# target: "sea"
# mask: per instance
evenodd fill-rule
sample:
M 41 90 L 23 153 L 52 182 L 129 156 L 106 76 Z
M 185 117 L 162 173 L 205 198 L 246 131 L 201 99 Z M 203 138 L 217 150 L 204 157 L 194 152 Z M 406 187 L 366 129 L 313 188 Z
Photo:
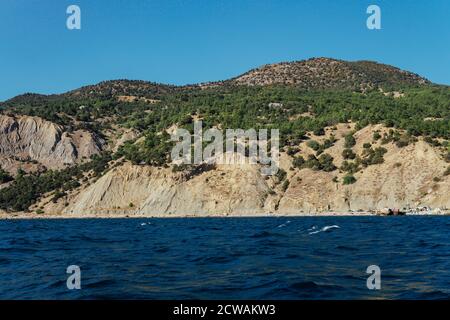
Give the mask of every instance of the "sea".
M 58 219 L 0 220 L 0 299 L 253 299 L 442 299 L 450 299 L 450 216 L 416 216 L 380 217 L 357 216 L 351 217 L 160 218 L 96 219 Z M 75 285 L 74 275 L 79 281 L 79 289 Z

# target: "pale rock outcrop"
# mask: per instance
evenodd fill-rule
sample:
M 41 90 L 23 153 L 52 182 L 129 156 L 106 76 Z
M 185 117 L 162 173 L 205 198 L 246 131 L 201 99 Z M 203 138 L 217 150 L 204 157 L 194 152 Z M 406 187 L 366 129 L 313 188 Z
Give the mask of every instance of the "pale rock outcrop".
M 60 169 L 68 165 L 76 163 L 84 159 L 89 159 L 92 155 L 97 154 L 101 151 L 104 141 L 92 133 L 82 130 L 78 130 L 71 133 L 64 131 L 63 127 L 38 117 L 24 116 L 19 116 L 13 117 L 5 115 L 0 115 L 0 154 L 1 166 L 7 170 L 12 171 L 18 166 L 20 161 L 34 160 L 50 169 Z
M 161 169 L 143 166 L 134 166 L 128 163 L 113 169 L 95 183 L 84 190 L 70 201 L 69 205 L 64 210 L 64 214 L 70 215 L 109 214 L 152 215 L 183 215 L 187 214 L 198 215 L 256 214 L 262 211 L 268 188 L 265 179 L 259 174 L 259 169 L 256 165 L 232 166 L 219 166 L 218 168 L 187 179 L 180 173 L 174 173 L 169 169 Z
M 391 142 L 381 145 L 380 141 L 374 142 L 372 138 L 374 130 L 381 132 L 388 130 L 380 125 L 365 127 L 355 133 L 356 145 L 352 148 L 358 155 L 362 153 L 364 143 L 371 142 L 374 148 L 382 146 L 387 149 L 383 163 L 369 166 L 355 173 L 356 183 L 349 185 L 342 185 L 343 178 L 347 173 L 336 170 L 329 172 L 292 168 L 292 158 L 285 153 L 280 154 L 280 167 L 286 171 L 289 184 L 285 189 L 278 178 L 262 176 L 259 165 L 220 165 L 191 175 L 185 172 L 175 172 L 170 168 L 159 168 L 147 166 L 133 165 L 127 162 L 117 161 L 107 173 L 98 179 L 84 184 L 55 203 L 51 202 L 51 194 L 31 209 L 42 208 L 46 214 L 70 217 L 97 216 L 187 216 L 261 215 L 266 214 L 287 215 L 337 213 L 377 210 L 385 208 L 397 208 L 427 206 L 434 208 L 450 208 L 450 175 L 443 175 L 448 165 L 442 157 L 442 151 L 428 144 L 421 139 L 401 149 Z M 334 145 L 324 151 L 334 157 L 334 164 L 338 167 L 342 164 L 343 137 L 352 130 L 352 126 L 340 125 L 332 133 L 329 129 L 324 137 L 311 137 L 319 141 L 332 134 L 338 139 Z M 300 146 L 302 156 L 310 154 L 311 150 L 303 141 Z
M 435 208 L 450 208 L 450 176 L 443 176 L 444 172 L 448 166 L 436 150 L 423 141 L 419 141 L 404 148 L 398 148 L 392 145 L 386 146 L 389 150 L 384 157 L 384 163 L 370 166 L 355 174 L 357 181 L 351 185 L 342 185 L 342 173 L 337 183 L 332 181 L 333 177 L 337 176 L 336 172 L 324 172 L 307 169 L 300 170 L 292 179 L 291 184 L 282 198 L 279 205 L 279 211 L 287 213 L 302 212 L 341 212 L 361 210 L 373 210 L 385 208 L 394 208 L 413 207 L 425 205 Z M 438 181 L 433 180 L 438 177 Z

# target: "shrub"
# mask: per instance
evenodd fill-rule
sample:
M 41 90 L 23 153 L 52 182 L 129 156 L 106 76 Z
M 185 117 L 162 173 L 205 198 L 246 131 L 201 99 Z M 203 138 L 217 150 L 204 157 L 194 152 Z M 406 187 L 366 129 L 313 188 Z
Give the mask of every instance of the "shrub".
M 309 155 L 307 160 L 305 162 L 304 166 L 305 168 L 309 168 L 315 170 L 319 170 L 320 168 L 320 164 L 317 158 L 313 155 Z
M 8 182 L 13 180 L 13 177 L 10 175 L 0 167 L 0 184 Z
M 331 155 L 327 154 L 322 154 L 318 159 L 320 166 L 320 170 L 322 170 L 326 172 L 330 172 L 335 170 L 336 168 L 336 167 L 333 163 L 333 158 Z
M 296 168 L 302 168 L 305 163 L 305 161 L 303 157 L 301 156 L 297 156 L 299 157 L 294 157 L 293 162 L 293 166 Z
M 314 150 L 314 151 L 318 151 L 321 147 L 321 146 L 318 142 L 314 140 L 311 140 L 307 142 L 307 146 Z
M 356 182 L 356 178 L 352 175 L 347 175 L 345 176 L 344 176 L 343 180 L 343 184 L 346 185 L 352 184 Z
M 340 168 L 342 171 L 350 173 L 354 173 L 358 172 L 360 168 L 358 163 L 354 162 L 343 161 Z
M 282 186 L 282 191 L 285 192 L 289 186 L 290 183 L 289 180 L 286 179 L 283 183 Z
M 431 145 L 432 146 L 437 147 L 442 146 L 440 142 L 439 141 L 428 136 L 427 135 L 424 139 L 424 141 Z
M 279 182 L 283 181 L 286 177 L 287 175 L 286 171 L 280 168 L 279 168 L 276 174 L 276 178 L 277 177 Z
M 289 147 L 287 150 L 287 154 L 291 156 L 295 155 L 299 150 L 298 149 L 298 148 Z
M 334 145 L 334 144 L 336 140 L 337 139 L 333 136 L 329 137 L 331 138 L 325 140 L 322 146 L 324 148 L 322 149 L 327 149 Z
M 387 151 L 388 150 L 382 147 L 379 147 L 374 149 L 370 148 L 368 149 L 364 149 L 363 154 L 362 154 L 364 158 L 361 161 L 362 164 L 366 166 L 378 164 L 380 164 L 384 162 L 384 158 L 383 157 L 384 155 Z
M 379 132 L 374 132 L 373 135 L 373 140 L 376 141 L 382 138 L 381 137 L 381 136 Z
M 319 136 L 321 136 L 325 134 L 324 128 L 321 127 L 313 130 L 314 135 Z
M 401 148 L 406 146 L 416 141 L 416 138 L 408 134 L 402 134 L 395 143 L 397 147 Z
M 343 150 L 342 155 L 344 159 L 355 159 L 356 155 L 356 154 L 352 151 L 352 149 L 348 149 L 348 148 Z
M 408 142 L 404 140 L 400 140 L 395 143 L 397 147 L 401 148 L 407 146 L 408 144 Z
M 54 193 L 53 199 L 52 197 L 52 202 L 55 203 L 61 198 L 66 196 L 67 194 L 65 192 L 58 190 Z
M 352 148 L 356 143 L 356 141 L 352 134 L 349 134 L 345 136 L 345 145 L 344 143 L 345 148 Z

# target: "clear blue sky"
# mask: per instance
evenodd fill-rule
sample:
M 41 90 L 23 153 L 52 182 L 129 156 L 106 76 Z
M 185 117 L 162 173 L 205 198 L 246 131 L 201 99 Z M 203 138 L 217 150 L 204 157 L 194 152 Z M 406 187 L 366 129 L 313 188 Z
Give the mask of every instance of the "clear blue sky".
M 437 83 L 450 84 L 450 0 L 369 0 L 342 0 L 336 1 L 308 0 L 71 0 L 0 0 L 0 101 L 25 92 L 58 93 L 104 80 L 123 78 L 147 80 L 175 84 L 182 84 L 225 79 L 239 74 L 262 64 L 324 56 L 350 60 L 368 59 L 394 65 L 420 74 Z M 366 8 L 371 4 L 380 5 L 382 12 L 382 30 L 374 31 L 366 29 Z M 69 31 L 66 27 L 66 9 L 72 3 L 81 7 L 82 30 Z

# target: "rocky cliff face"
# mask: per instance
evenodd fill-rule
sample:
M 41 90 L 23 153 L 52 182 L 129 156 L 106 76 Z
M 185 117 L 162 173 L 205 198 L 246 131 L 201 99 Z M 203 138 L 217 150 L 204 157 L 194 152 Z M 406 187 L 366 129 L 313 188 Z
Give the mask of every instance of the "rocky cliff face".
M 128 163 L 113 169 L 90 186 L 78 191 L 56 204 L 48 202 L 44 210 L 45 212 L 79 216 L 88 215 L 152 215 L 159 216 L 182 215 L 198 215 L 202 216 L 240 214 L 238 215 L 255 214 L 263 212 L 269 188 L 267 182 L 259 173 L 259 167 L 252 165 L 246 165 L 237 167 L 229 166 L 220 166 L 215 169 L 187 179 L 182 173 L 173 173 L 170 169 L 166 169 L 143 166 L 136 166 Z M 66 206 L 62 204 L 66 201 Z
M 79 130 L 70 133 L 66 131 L 62 127 L 50 122 L 37 117 L 23 116 L 12 117 L 5 115 L 0 115 L 0 166 L 14 174 L 19 167 L 27 168 L 31 168 L 41 165 L 51 169 L 60 169 L 64 167 L 81 161 L 84 159 L 89 159 L 92 155 L 97 154 L 101 151 L 104 141 L 90 132 Z
M 81 188 L 56 204 L 47 200 L 40 204 L 46 213 L 63 214 L 69 216 L 103 215 L 114 216 L 167 216 L 192 215 L 197 216 L 222 215 L 294 214 L 347 213 L 351 211 L 424 206 L 430 206 L 434 208 L 450 208 L 450 176 L 443 174 L 448 165 L 443 159 L 439 150 L 420 140 L 401 149 L 393 144 L 385 145 L 388 150 L 384 158 L 384 163 L 370 166 L 355 174 L 357 181 L 351 185 L 342 185 L 342 179 L 345 173 L 337 170 L 330 172 L 316 171 L 309 169 L 291 169 L 292 158 L 285 154 L 282 155 L 280 165 L 287 173 L 287 178 L 291 184 L 285 191 L 275 177 L 267 178 L 261 175 L 258 165 L 223 165 L 190 178 L 178 172 L 174 173 L 170 168 L 159 168 L 133 165 L 126 163 L 114 168 L 105 175 L 89 186 Z M 339 166 L 343 160 L 341 155 L 343 138 L 351 129 L 342 124 L 334 133 L 338 139 L 334 146 L 326 150 L 334 157 L 335 164 Z M 357 154 L 363 149 L 363 145 L 375 130 L 382 132 L 382 126 L 369 126 L 355 133 L 356 143 L 354 149 Z

